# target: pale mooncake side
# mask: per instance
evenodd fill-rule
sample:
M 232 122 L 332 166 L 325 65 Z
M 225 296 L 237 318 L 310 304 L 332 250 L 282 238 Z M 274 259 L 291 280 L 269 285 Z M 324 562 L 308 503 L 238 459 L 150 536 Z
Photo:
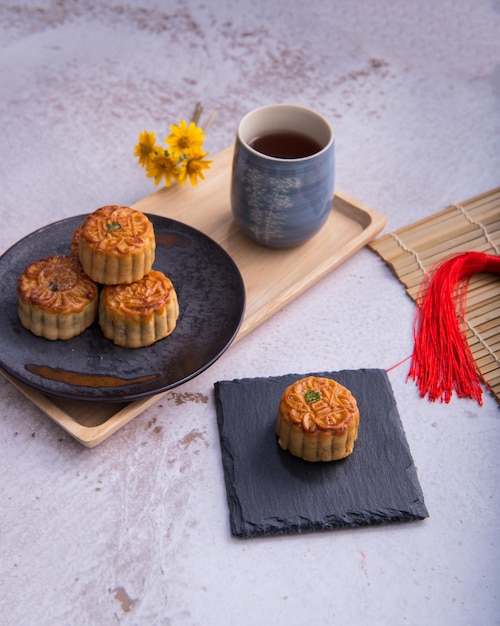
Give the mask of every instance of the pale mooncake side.
M 176 326 L 179 313 L 179 308 L 177 295 L 170 279 L 160 271 L 152 270 L 138 281 L 125 285 L 107 285 L 102 288 L 99 304 L 99 323 L 104 336 L 119 346 L 129 348 L 137 348 L 150 345 L 172 333 Z
M 70 245 L 70 250 L 71 256 L 75 256 L 75 257 L 79 258 L 79 247 L 80 233 L 81 225 L 79 225 L 74 231 L 71 238 Z
M 96 282 L 106 285 L 127 284 L 141 280 L 152 268 L 155 256 L 156 243 L 153 225 L 146 215 L 140 211 L 128 207 L 113 205 L 109 205 L 98 209 L 86 217 L 81 226 L 79 234 L 79 257 L 85 272 Z
M 78 335 L 91 325 L 96 320 L 98 301 L 98 285 L 85 274 L 79 260 L 73 256 L 53 255 L 30 264 L 19 277 L 17 286 L 18 314 L 22 326 L 34 334 L 52 340 L 66 340 Z
M 331 461 L 343 459 L 352 453 L 357 436 L 359 423 L 359 411 L 356 400 L 348 389 L 331 379 L 320 377 L 310 376 L 299 380 L 285 389 L 280 401 L 276 423 L 276 430 L 279 445 L 293 455 L 308 461 Z

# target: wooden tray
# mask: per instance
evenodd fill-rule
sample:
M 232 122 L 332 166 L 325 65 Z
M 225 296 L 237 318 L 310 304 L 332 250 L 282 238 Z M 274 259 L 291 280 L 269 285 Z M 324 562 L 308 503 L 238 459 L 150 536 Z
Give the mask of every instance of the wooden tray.
M 248 239 L 238 228 L 232 219 L 230 208 L 230 181 L 233 151 L 232 145 L 214 156 L 212 165 L 204 180 L 195 188 L 188 186 L 163 188 L 132 206 L 145 212 L 165 216 L 185 223 L 203 232 L 219 243 L 231 256 L 239 268 L 245 284 L 247 301 L 244 319 L 235 341 L 239 340 L 376 237 L 386 223 L 386 217 L 337 191 L 329 219 L 319 234 L 301 247 L 290 250 L 276 251 L 259 246 Z M 92 448 L 103 441 L 165 395 L 169 391 L 128 403 L 101 403 L 67 400 L 44 395 L 14 380 L 2 371 L 4 376 L 45 413 L 85 447 Z

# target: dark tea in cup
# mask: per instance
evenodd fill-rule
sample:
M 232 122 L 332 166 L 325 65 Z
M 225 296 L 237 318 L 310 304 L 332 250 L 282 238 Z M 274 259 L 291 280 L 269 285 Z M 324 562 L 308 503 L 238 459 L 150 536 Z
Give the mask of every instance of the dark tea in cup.
M 302 158 L 310 156 L 318 152 L 322 149 L 322 145 L 313 138 L 303 133 L 285 130 L 266 133 L 256 137 L 249 141 L 249 145 L 260 153 L 276 158 L 291 159 Z

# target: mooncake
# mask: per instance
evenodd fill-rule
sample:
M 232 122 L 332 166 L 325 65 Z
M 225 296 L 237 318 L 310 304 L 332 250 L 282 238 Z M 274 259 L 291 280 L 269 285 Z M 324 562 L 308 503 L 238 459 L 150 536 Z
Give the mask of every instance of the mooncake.
M 155 256 L 155 249 L 156 245 L 153 225 L 146 215 L 138 210 L 123 206 L 109 205 L 98 209 L 86 217 L 81 226 L 79 234 L 79 257 L 85 272 L 96 282 L 106 285 L 127 284 L 141 280 L 152 268 Z
M 38 260 L 28 265 L 18 279 L 17 289 L 18 303 L 18 315 L 22 325 L 34 334 L 52 340 L 66 340 L 78 335 L 91 325 L 97 317 L 98 297 L 98 287 L 94 281 L 85 274 L 78 258 L 72 256 L 52 255 L 46 258 Z
M 129 348 L 137 348 L 150 345 L 172 333 L 176 326 L 179 313 L 179 308 L 177 295 L 170 279 L 161 272 L 156 270 L 152 270 L 138 281 L 125 285 L 106 285 L 102 289 L 99 301 L 99 323 L 104 336 L 119 346 Z
M 359 411 L 356 400 L 348 389 L 332 379 L 320 377 L 311 376 L 298 380 L 286 388 L 280 400 L 276 423 L 276 432 L 281 449 L 287 450 L 293 455 L 308 461 L 332 461 L 345 458 L 352 453 L 357 436 L 359 421 Z

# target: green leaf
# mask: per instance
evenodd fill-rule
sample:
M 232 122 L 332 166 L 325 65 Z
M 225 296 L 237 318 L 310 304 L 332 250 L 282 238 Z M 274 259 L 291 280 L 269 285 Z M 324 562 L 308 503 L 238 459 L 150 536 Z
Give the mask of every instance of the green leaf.
M 107 223 L 107 229 L 109 233 L 120 230 L 121 229 L 121 225 L 117 222 L 109 222 L 111 223 Z
M 309 390 L 305 393 L 304 398 L 306 402 L 311 403 L 319 401 L 321 398 L 321 391 Z

